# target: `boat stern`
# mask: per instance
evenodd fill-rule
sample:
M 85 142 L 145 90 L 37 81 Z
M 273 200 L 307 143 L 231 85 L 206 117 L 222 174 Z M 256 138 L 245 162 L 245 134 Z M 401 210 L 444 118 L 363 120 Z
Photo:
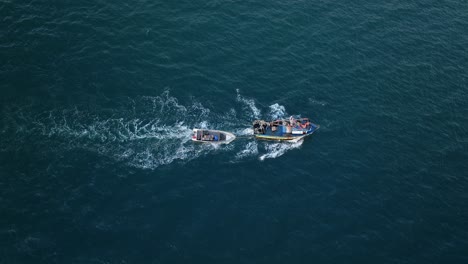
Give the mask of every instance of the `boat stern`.
M 194 141 L 198 141 L 197 136 L 197 132 L 198 134 L 199 129 L 194 128 L 192 134 L 191 139 Z

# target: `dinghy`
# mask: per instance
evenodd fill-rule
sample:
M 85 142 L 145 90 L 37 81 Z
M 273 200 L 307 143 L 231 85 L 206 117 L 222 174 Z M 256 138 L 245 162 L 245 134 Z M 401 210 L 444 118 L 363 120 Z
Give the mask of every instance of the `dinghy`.
M 224 131 L 217 130 L 199 129 L 193 129 L 192 140 L 192 141 L 199 142 L 207 143 L 224 144 L 228 144 L 234 140 L 236 138 L 234 134 Z

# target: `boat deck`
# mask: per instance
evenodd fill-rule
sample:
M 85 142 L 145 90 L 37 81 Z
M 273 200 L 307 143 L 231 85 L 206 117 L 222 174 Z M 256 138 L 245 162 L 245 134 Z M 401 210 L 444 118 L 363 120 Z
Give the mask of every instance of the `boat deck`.
M 234 134 L 224 131 L 216 130 L 198 129 L 194 128 L 193 131 L 192 137 L 192 141 L 210 143 L 215 143 L 228 144 L 236 138 Z
M 225 134 L 218 131 L 202 130 L 198 130 L 196 134 L 196 138 L 197 140 L 208 141 L 221 141 L 226 140 L 226 136 Z
M 290 122 L 283 120 L 279 120 L 268 123 L 260 120 L 254 122 L 254 131 L 255 137 L 263 139 L 280 140 L 297 140 L 311 134 L 319 128 L 319 125 L 314 124 L 308 121 L 308 119 L 298 121 L 296 125 L 292 126 Z

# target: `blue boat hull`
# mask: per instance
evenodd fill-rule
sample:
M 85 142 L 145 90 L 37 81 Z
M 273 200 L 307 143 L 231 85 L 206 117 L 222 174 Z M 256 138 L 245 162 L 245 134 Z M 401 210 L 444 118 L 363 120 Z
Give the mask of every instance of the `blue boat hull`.
M 320 126 L 316 124 L 310 123 L 304 128 L 299 126 L 293 127 L 286 125 L 273 125 L 275 126 L 269 125 L 274 122 L 270 122 L 268 126 L 264 126 L 260 131 L 255 133 L 254 136 L 259 139 L 273 140 L 284 141 L 289 141 L 296 142 L 305 137 L 312 134 L 317 130 L 318 130 Z

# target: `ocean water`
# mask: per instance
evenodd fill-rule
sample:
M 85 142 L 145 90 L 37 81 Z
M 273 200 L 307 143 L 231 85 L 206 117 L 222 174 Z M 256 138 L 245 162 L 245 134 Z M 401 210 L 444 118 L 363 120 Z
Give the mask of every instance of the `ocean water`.
M 391 1 L 222 1 L 218 0 L 198 1 L 22 1 L 0 0 L 0 263 L 19 263 L 468 263 L 468 2 L 451 0 Z M 287 117 L 294 114 L 309 117 L 322 128 L 313 135 L 294 145 L 250 139 L 252 120 Z M 193 127 L 221 129 L 233 132 L 240 137 L 228 146 L 194 145 L 189 138 Z

